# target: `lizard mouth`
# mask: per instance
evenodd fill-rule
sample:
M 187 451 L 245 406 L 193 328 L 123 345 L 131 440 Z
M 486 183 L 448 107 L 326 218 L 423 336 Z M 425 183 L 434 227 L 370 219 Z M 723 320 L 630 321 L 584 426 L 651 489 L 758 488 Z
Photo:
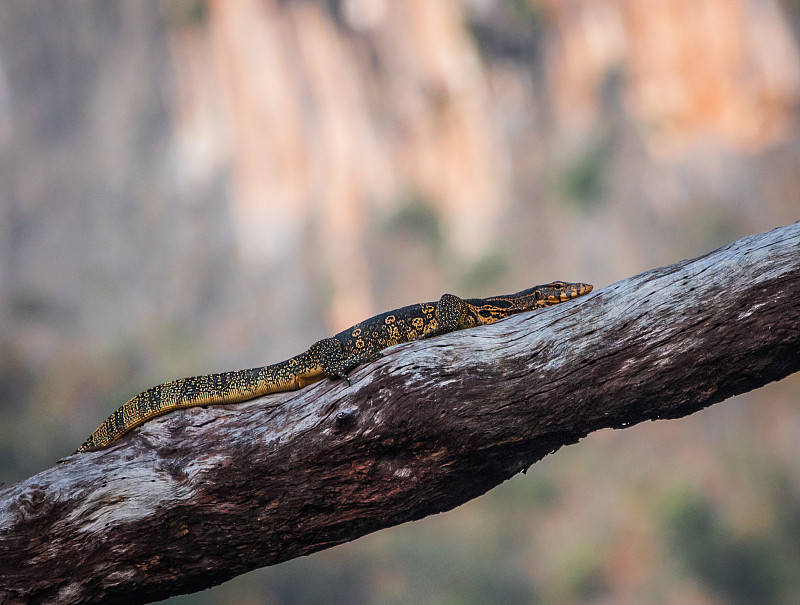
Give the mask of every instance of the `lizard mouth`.
M 570 300 L 589 293 L 593 290 L 593 285 L 582 283 L 575 283 L 562 285 L 563 290 L 552 294 L 547 298 L 548 302 L 556 303 Z

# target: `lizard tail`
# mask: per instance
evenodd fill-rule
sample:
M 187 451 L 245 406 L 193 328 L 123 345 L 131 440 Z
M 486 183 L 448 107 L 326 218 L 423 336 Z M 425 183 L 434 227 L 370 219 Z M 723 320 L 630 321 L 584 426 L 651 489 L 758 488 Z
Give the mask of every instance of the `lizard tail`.
M 131 398 L 103 422 L 74 453 L 79 453 L 104 447 L 149 420 L 177 409 L 206 405 L 236 403 L 274 392 L 291 390 L 295 387 L 287 374 L 287 362 L 270 366 L 184 378 L 153 387 Z

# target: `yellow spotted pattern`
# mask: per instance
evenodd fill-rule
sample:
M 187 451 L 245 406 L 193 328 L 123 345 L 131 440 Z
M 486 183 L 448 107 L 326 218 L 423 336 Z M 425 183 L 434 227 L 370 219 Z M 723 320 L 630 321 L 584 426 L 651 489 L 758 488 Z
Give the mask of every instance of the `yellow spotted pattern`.
M 453 331 L 491 323 L 516 313 L 537 309 L 575 298 L 591 291 L 592 285 L 580 283 L 553 282 L 514 294 L 483 299 L 463 299 L 451 294 L 444 294 L 439 301 L 412 305 L 377 315 L 331 337 L 319 341 L 303 353 L 280 363 L 264 367 L 185 378 L 156 386 L 130 399 L 104 421 L 80 447 L 76 453 L 104 447 L 146 421 L 177 409 L 205 405 L 237 403 L 267 394 L 298 389 L 324 378 L 347 378 L 347 374 L 360 364 L 376 359 L 384 348 L 419 338 L 426 338 Z

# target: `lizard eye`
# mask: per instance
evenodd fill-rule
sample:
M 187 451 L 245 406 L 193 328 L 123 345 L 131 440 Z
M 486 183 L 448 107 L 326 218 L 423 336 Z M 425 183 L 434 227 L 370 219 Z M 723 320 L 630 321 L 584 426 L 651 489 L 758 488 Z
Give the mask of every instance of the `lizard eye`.
M 479 311 L 479 315 L 484 318 L 491 318 L 493 315 L 491 311 L 487 309 L 482 309 Z

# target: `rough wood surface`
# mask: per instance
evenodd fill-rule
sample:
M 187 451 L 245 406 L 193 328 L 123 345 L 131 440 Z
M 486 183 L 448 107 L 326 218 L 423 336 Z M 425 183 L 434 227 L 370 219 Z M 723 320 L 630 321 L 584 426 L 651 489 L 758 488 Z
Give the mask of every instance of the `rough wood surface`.
M 800 222 L 764 234 L 751 236 L 701 258 L 649 271 L 568 303 L 487 326 L 394 347 L 384 358 L 355 371 L 352 386 L 327 380 L 295 393 L 274 395 L 242 404 L 176 412 L 150 422 L 106 451 L 70 457 L 67 462 L 0 491 L 0 602 L 141 603 L 212 586 L 243 572 L 330 547 L 384 527 L 447 510 L 481 494 L 555 450 L 603 427 L 625 427 L 649 419 L 679 417 L 800 370 Z

